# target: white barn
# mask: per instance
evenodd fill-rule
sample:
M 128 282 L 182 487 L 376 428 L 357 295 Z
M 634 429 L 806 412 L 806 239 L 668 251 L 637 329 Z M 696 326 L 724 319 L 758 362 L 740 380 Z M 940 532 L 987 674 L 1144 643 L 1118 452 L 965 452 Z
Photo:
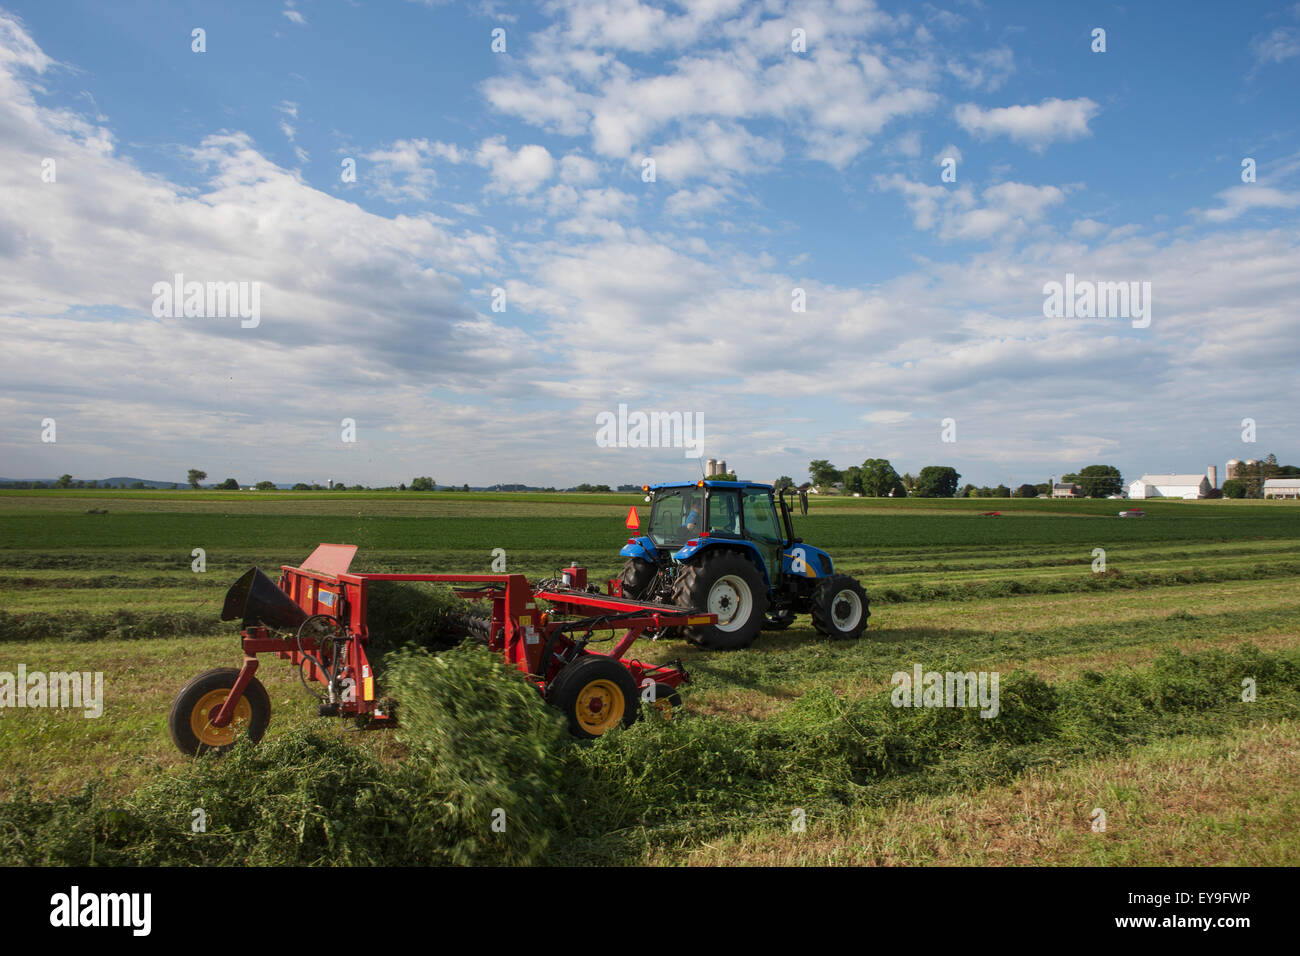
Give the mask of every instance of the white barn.
M 1211 489 L 1207 475 L 1187 474 L 1148 474 L 1131 483 L 1129 487 L 1129 498 L 1134 499 L 1159 498 L 1176 498 L 1192 500 L 1206 497 Z
M 1277 498 L 1300 499 L 1300 477 L 1284 477 L 1284 478 L 1265 479 L 1263 493 L 1265 498 Z

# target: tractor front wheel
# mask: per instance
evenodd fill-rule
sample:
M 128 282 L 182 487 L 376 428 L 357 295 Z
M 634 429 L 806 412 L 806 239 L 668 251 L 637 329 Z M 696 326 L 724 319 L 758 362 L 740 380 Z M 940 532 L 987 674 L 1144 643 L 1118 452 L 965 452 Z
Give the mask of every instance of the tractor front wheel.
M 210 719 L 227 699 L 238 678 L 239 670 L 235 668 L 217 668 L 196 676 L 180 690 L 173 702 L 168 721 L 172 740 L 183 753 L 194 756 L 207 752 L 223 753 L 231 749 L 240 736 L 245 736 L 255 743 L 260 740 L 269 726 L 271 709 L 270 699 L 265 688 L 255 677 L 251 678 L 235 707 L 232 720 L 224 727 L 214 727 Z
M 618 660 L 599 654 L 587 654 L 566 665 L 551 683 L 547 697 L 549 703 L 561 711 L 567 719 L 570 732 L 576 737 L 589 739 L 597 737 L 619 725 L 630 726 L 639 715 L 640 697 L 634 678 Z
M 854 579 L 845 575 L 833 575 L 819 582 L 813 595 L 812 616 L 814 627 L 821 633 L 834 639 L 856 639 L 860 637 L 870 615 L 868 598 L 862 586 Z
M 734 550 L 710 550 L 699 556 L 680 573 L 673 587 L 673 604 L 716 615 L 718 624 L 686 629 L 686 637 L 691 641 L 711 650 L 733 650 L 749 646 L 761 630 L 768 605 L 767 591 L 760 573 L 754 563 Z

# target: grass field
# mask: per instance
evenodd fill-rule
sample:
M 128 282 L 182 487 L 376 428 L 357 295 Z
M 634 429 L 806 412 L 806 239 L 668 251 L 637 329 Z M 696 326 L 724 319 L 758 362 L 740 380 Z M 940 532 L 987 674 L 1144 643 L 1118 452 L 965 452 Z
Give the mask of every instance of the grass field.
M 561 759 L 585 811 L 558 826 L 541 860 L 642 863 L 963 863 L 1164 864 L 1300 862 L 1300 795 L 1293 773 L 1300 741 L 1300 510 L 1288 502 L 1145 502 L 1145 519 L 1118 519 L 1123 502 L 821 499 L 797 529 L 867 587 L 874 612 L 864 639 L 852 645 L 827 643 L 801 618 L 786 632 L 765 634 L 747 651 L 719 655 L 676 641 L 642 644 L 633 654 L 651 661 L 682 658 L 694 679 L 686 689 L 687 715 L 669 726 L 645 723 L 593 745 L 566 744 Z M 357 569 L 488 572 L 495 548 L 505 548 L 509 569 L 540 578 L 575 559 L 601 581 L 619 569 L 628 495 L 106 492 L 0 492 L 0 671 L 103 671 L 106 703 L 101 719 L 57 710 L 0 710 L 0 801 L 28 790 L 40 800 L 68 799 L 93 778 L 107 800 L 124 799 L 158 779 L 182 784 L 195 770 L 173 750 L 164 722 L 172 696 L 197 671 L 239 664 L 238 633 L 217 620 L 225 588 L 252 563 L 268 569 L 299 561 L 321 540 L 359 544 Z M 1004 715 L 985 724 L 926 723 L 921 714 L 889 707 L 890 677 L 917 664 L 928 670 L 998 671 L 1004 677 Z M 384 734 L 344 734 L 337 722 L 320 720 L 292 669 L 271 660 L 258 672 L 272 697 L 274 719 L 263 749 L 311 728 L 392 763 L 403 751 Z M 1258 699 L 1241 701 L 1244 678 L 1256 679 Z M 1106 831 L 1093 831 L 1090 813 L 1106 809 Z M 205 572 L 190 570 L 196 547 L 206 554 Z M 1094 571 L 1098 548 L 1105 550 L 1105 573 Z M 791 828 L 797 810 L 807 828 Z

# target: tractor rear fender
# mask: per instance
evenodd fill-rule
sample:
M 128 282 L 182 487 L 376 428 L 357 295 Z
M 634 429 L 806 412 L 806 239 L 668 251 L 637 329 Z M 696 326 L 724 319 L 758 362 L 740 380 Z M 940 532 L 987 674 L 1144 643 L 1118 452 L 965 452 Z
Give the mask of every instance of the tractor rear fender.
M 765 588 L 770 592 L 772 586 L 761 551 L 751 542 L 743 538 L 705 538 L 691 539 L 695 544 L 688 544 L 673 554 L 674 559 L 681 562 L 688 562 L 707 549 L 725 548 L 738 551 L 744 554 L 754 562 L 762 576 Z
M 659 564 L 659 557 L 658 550 L 650 536 L 637 536 L 633 543 L 626 544 L 620 551 L 620 556 L 642 559 L 655 564 Z
M 782 548 L 782 559 L 783 575 L 799 578 L 819 579 L 833 574 L 833 563 L 829 555 L 820 549 L 800 542 Z

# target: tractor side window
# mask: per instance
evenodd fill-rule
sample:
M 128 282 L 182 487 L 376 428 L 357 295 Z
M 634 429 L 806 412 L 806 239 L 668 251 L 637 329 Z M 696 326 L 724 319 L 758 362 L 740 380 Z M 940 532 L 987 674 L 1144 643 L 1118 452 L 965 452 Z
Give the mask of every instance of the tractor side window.
M 746 533 L 751 537 L 773 542 L 777 542 L 782 540 L 772 499 L 766 491 L 759 489 L 747 489 L 744 496 L 744 518 Z
M 709 530 L 736 534 L 740 534 L 739 511 L 737 497 L 734 492 L 714 490 L 711 495 L 709 502 Z

